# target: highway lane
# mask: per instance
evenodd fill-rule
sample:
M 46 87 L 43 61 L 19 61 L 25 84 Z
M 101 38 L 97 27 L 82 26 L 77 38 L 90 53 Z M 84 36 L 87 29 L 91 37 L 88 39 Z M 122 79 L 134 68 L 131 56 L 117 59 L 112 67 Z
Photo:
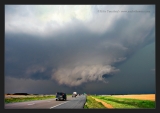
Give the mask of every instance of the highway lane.
M 62 103 L 67 102 L 65 101 L 56 101 L 54 97 L 53 99 L 42 100 L 30 101 L 24 102 L 10 103 L 4 105 L 5 109 L 49 109 L 54 106 Z M 71 96 L 67 96 L 67 101 L 70 101 L 72 98 Z
M 75 97 L 77 98 L 73 97 L 70 101 L 63 103 L 62 103 L 58 105 L 52 107 L 49 109 L 83 109 L 83 107 L 86 101 L 86 95 L 83 95 L 79 96 Z
M 82 95 L 83 96 L 77 96 L 76 98 L 72 98 L 72 96 L 67 96 L 67 100 L 65 101 L 56 101 L 54 97 L 54 99 L 41 100 L 33 101 L 22 102 L 12 103 L 5 104 L 5 109 L 55 109 L 59 108 L 57 109 L 66 108 L 83 108 L 82 105 L 84 105 L 84 104 L 86 100 L 86 96 Z

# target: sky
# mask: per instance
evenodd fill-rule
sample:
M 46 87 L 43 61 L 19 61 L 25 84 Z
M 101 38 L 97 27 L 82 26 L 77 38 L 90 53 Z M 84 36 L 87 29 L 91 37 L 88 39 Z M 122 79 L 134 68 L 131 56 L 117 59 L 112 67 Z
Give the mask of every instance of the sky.
M 4 69 L 4 89 L 5 93 L 18 93 L 41 94 L 54 94 L 59 91 L 65 92 L 70 94 L 76 91 L 77 93 L 98 94 L 123 94 L 156 93 L 155 54 L 155 5 L 77 5 L 26 5 L 5 5 L 5 25 L 4 62 L 5 60 Z

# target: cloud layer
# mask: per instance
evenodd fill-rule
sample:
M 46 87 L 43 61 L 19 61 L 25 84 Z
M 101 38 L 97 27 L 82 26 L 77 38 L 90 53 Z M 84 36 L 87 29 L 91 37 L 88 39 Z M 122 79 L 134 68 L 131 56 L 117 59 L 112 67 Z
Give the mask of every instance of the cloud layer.
M 44 79 L 52 79 L 58 82 L 57 83 L 69 86 L 78 86 L 91 81 L 105 81 L 102 75 L 109 74 L 114 74 L 116 72 L 121 71 L 115 65 L 128 59 L 134 52 L 155 40 L 155 5 L 80 5 L 82 6 L 76 5 L 54 5 L 45 6 L 37 5 L 5 5 L 5 76 L 10 76 L 20 78 L 31 78 L 35 80 Z M 122 12 L 121 11 L 136 11 L 134 10 L 143 11 L 150 11 L 148 12 L 134 12 L 130 13 Z M 118 13 L 114 12 L 113 11 L 119 11 Z M 112 11 L 111 13 L 106 11 Z
M 118 71 L 118 69 L 116 70 L 112 67 L 108 65 L 107 66 L 97 65 L 93 65 L 89 66 L 84 66 L 78 67 L 78 66 L 74 68 L 69 69 L 67 68 L 60 68 L 54 73 L 53 74 L 53 79 L 55 79 L 59 84 L 63 84 L 71 86 L 77 86 L 87 82 L 94 81 L 103 81 L 105 82 L 102 77 L 105 74 L 116 72 Z

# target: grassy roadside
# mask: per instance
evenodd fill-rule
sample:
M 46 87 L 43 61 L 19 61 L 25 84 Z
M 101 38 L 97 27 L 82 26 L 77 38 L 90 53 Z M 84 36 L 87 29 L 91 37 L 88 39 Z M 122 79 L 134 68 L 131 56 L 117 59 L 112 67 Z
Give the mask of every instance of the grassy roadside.
M 20 102 L 31 101 L 36 100 L 40 100 L 51 99 L 55 98 L 55 95 L 37 95 L 35 96 L 26 96 L 20 97 L 16 96 L 18 97 L 13 97 L 5 98 L 4 102 L 5 100 L 5 104 L 9 103 Z
M 145 100 L 131 99 L 125 98 L 121 98 L 109 96 L 92 96 L 95 98 L 102 100 L 107 103 L 111 105 L 116 109 L 130 109 L 135 108 L 139 109 L 148 108 L 155 108 L 155 101 Z
M 106 107 L 100 102 L 98 102 L 90 96 L 87 96 L 87 98 L 86 102 L 84 106 L 84 109 L 94 109 L 99 108 L 97 109 L 101 108 L 106 109 Z

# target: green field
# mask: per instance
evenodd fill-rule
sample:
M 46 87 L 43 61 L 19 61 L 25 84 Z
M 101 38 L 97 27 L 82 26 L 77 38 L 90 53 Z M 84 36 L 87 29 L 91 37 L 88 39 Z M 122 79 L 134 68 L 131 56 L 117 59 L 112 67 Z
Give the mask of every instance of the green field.
M 156 101 L 145 100 L 131 99 L 121 98 L 109 96 L 92 96 L 92 97 L 102 100 L 107 103 L 111 105 L 111 107 L 112 105 L 114 109 L 142 109 L 147 108 L 151 109 L 149 108 L 154 108 L 156 107 L 155 102 Z M 95 104 L 90 103 L 94 101 L 90 101 L 92 100 L 91 96 L 87 96 L 87 106 L 93 105 L 92 106 L 92 108 L 96 108 L 96 104 Z M 87 108 L 86 106 L 85 108 Z
M 84 109 L 89 109 L 96 108 L 94 109 L 99 108 L 107 109 L 106 108 L 101 102 L 94 101 L 96 100 L 91 97 L 92 96 L 87 96 L 86 104 L 84 105 Z
M 31 95 L 33 96 L 21 96 L 23 97 L 19 96 L 21 97 L 16 96 L 18 97 L 14 96 L 16 97 L 12 96 L 8 98 L 4 98 L 6 99 L 4 100 L 6 104 L 8 103 L 21 102 L 27 101 L 40 100 L 51 99 L 55 98 L 55 95 L 33 95 L 35 96 Z

